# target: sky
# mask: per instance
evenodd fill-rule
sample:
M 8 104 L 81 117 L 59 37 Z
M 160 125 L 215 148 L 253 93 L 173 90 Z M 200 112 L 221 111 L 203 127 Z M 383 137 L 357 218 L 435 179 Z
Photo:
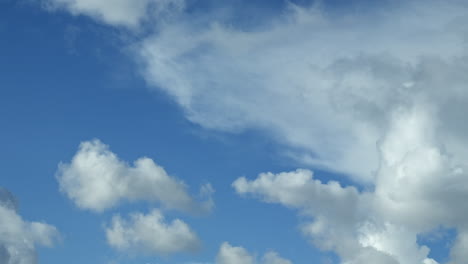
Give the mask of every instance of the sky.
M 468 258 L 468 129 L 465 114 L 468 110 L 468 2 L 460 0 L 409 0 L 405 1 L 337 0 L 266 0 L 0 0 L 0 264 L 70 263 L 123 264 L 360 264 L 464 264 Z

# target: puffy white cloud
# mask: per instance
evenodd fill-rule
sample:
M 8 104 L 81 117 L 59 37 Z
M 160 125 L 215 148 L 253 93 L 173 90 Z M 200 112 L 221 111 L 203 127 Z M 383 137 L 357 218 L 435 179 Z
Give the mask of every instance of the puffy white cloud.
M 65 193 L 78 207 L 95 211 L 101 211 L 115 206 L 124 200 L 131 201 L 138 201 L 142 200 L 158 202 L 165 208 L 171 208 L 195 213 L 208 211 L 214 206 L 210 196 L 213 190 L 209 184 L 201 187 L 201 196 L 209 196 L 204 202 L 197 201 L 187 193 L 187 186 L 181 181 L 169 176 L 163 168 L 156 164 L 151 159 L 144 157 L 135 161 L 132 166 L 121 160 L 105 145 L 98 140 L 94 140 L 81 143 L 78 151 L 70 163 L 61 163 L 56 175 L 59 182 L 61 191 Z
M 146 18 L 150 17 L 163 15 L 170 10 L 173 11 L 182 9 L 184 6 L 184 0 L 43 0 L 47 8 L 52 9 L 64 9 L 75 15 L 86 15 L 110 25 L 115 26 L 124 26 L 133 29 L 137 29 Z
M 465 257 L 466 239 L 465 230 L 468 217 L 465 213 L 467 209 L 463 201 L 468 200 L 468 179 L 466 164 L 459 163 L 443 150 L 430 107 L 422 103 L 415 107 L 400 109 L 394 113 L 387 134 L 379 145 L 380 165 L 373 190 L 359 191 L 353 187 L 342 187 L 336 182 L 323 183 L 313 178 L 312 171 L 301 170 L 285 173 L 262 173 L 254 180 L 250 181 L 242 177 L 233 182 L 233 186 L 239 194 L 246 195 L 251 194 L 267 202 L 276 203 L 299 209 L 303 214 L 311 216 L 311 220 L 302 226 L 302 231 L 319 247 L 325 250 L 333 250 L 341 256 L 343 263 L 392 263 L 397 264 L 438 263 L 428 257 L 430 249 L 417 243 L 417 236 L 442 226 L 456 228 L 461 232 L 452 250 L 452 262 L 459 263 Z
M 167 255 L 179 252 L 190 252 L 198 250 L 201 243 L 196 235 L 185 222 L 178 219 L 173 220 L 171 223 L 166 223 L 163 214 L 158 210 L 155 209 L 147 214 L 135 213 L 131 214 L 128 220 L 123 219 L 118 215 L 114 216 L 110 225 L 106 229 L 106 236 L 109 245 L 119 250 L 126 251 L 135 251 L 150 254 Z
M 239 263 L 246 264 L 254 264 L 254 257 L 250 255 L 248 251 L 242 247 L 235 247 L 226 242 L 224 242 L 221 246 L 219 251 L 218 254 L 216 261 L 217 264 L 235 264 Z
M 231 245 L 227 242 L 223 242 L 221 246 L 218 253 L 216 260 L 216 264 L 253 264 L 257 263 L 268 264 L 291 264 L 292 262 L 286 259 L 280 257 L 277 252 L 271 251 L 267 252 L 262 258 L 260 263 L 256 260 L 255 256 L 251 255 L 245 248 Z
M 5 189 L 0 188 L 0 263 L 5 264 L 33 264 L 37 262 L 36 246 L 52 246 L 58 238 L 59 234 L 56 228 L 47 224 L 39 222 L 30 222 L 23 220 L 17 211 L 17 203 L 12 194 Z

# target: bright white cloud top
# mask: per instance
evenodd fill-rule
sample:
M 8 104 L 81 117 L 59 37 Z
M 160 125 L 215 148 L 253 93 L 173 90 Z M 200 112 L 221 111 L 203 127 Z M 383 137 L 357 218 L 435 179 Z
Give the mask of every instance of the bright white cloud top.
M 33 264 L 37 263 L 36 246 L 53 246 L 59 237 L 59 232 L 55 227 L 45 223 L 39 222 L 30 222 L 23 220 L 21 216 L 18 213 L 17 203 L 13 195 L 5 189 L 0 188 L 0 263 L 5 264 Z
M 205 202 L 199 202 L 187 192 L 187 186 L 181 181 L 168 175 L 164 169 L 149 158 L 141 158 L 135 161 L 132 166 L 121 160 L 105 145 L 98 140 L 82 142 L 71 163 L 61 163 L 57 172 L 57 178 L 60 184 L 60 189 L 81 208 L 99 212 L 116 206 L 123 201 L 144 201 L 159 202 L 164 208 L 175 209 L 193 213 L 201 213 L 210 211 L 214 204 L 210 197 L 212 189 L 209 184 L 201 187 L 201 195 L 208 196 Z

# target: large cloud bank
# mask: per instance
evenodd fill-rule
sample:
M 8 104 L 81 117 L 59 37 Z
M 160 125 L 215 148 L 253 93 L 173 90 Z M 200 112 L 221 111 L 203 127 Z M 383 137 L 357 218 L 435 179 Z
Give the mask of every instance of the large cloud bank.
M 376 143 L 388 133 L 392 112 L 402 107 L 410 107 L 423 101 L 434 106 L 433 118 L 441 122 L 438 128 L 446 138 L 444 146 L 458 158 L 465 154 L 465 149 L 458 147 L 466 141 L 466 127 L 456 120 L 466 107 L 467 97 L 464 88 L 467 81 L 466 44 L 466 6 L 457 5 L 452 1 L 410 1 L 401 7 L 370 15 L 352 14 L 347 17 L 330 17 L 316 9 L 291 8 L 284 18 L 275 20 L 265 29 L 241 30 L 218 23 L 194 22 L 183 18 L 172 24 L 164 24 L 158 34 L 148 37 L 137 44 L 135 50 L 144 66 L 144 74 L 149 83 L 171 95 L 185 110 L 189 119 L 208 128 L 235 131 L 251 128 L 260 129 L 289 146 L 285 153 L 306 163 L 349 174 L 366 183 L 373 183 L 379 161 Z

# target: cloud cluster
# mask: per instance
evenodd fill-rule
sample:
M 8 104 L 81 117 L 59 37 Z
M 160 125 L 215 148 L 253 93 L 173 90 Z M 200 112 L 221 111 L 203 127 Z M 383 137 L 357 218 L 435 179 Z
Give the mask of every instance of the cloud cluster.
M 275 174 L 265 173 L 254 180 L 238 179 L 233 185 L 239 194 L 251 194 L 264 200 L 295 208 L 311 218 L 301 229 L 320 248 L 337 252 L 345 264 L 373 263 L 392 264 L 433 264 L 438 262 L 428 257 L 429 249 L 417 243 L 417 236 L 442 226 L 457 228 L 458 236 L 451 250 L 451 263 L 462 263 L 467 259 L 468 231 L 465 200 L 468 192 L 468 126 L 463 122 L 468 106 L 468 54 L 467 3 L 456 0 L 410 0 L 384 4 L 383 8 L 364 9 L 372 12 L 346 11 L 340 15 L 325 12 L 319 7 L 306 8 L 290 5 L 283 15 L 255 28 L 249 28 L 225 21 L 213 13 L 178 13 L 178 18 L 158 26 L 154 33 L 134 40 L 132 46 L 136 59 L 140 62 L 144 76 L 150 86 L 164 91 L 184 109 L 188 119 L 206 128 L 227 131 L 240 131 L 253 128 L 267 133 L 286 147 L 284 154 L 309 165 L 347 174 L 366 187 L 362 192 L 353 187 L 343 187 L 337 182 L 323 183 L 313 178 L 312 172 L 304 170 Z M 77 192 L 67 192 L 80 206 L 98 210 L 111 206 L 121 199 L 148 199 L 116 186 L 118 196 L 85 197 Z M 141 164 L 130 167 L 111 157 L 112 164 L 119 164 L 115 170 L 151 182 Z M 226 246 L 226 256 L 239 256 L 247 262 L 252 260 L 244 249 Z M 77 182 L 86 188 L 99 189 L 100 181 L 93 185 Z M 170 202 L 170 207 L 185 207 L 185 202 Z M 110 16 L 110 9 L 93 8 L 104 13 L 101 17 Z M 127 176 L 117 176 L 117 183 L 126 182 Z M 102 207 L 89 207 L 95 201 L 100 201 Z M 163 203 L 167 197 L 150 197 Z M 97 18 L 114 26 L 112 20 Z
M 109 150 L 109 147 L 98 140 L 81 142 L 79 149 L 70 163 L 60 163 L 56 176 L 59 182 L 61 191 L 63 192 L 81 208 L 100 212 L 106 209 L 114 207 L 124 200 L 131 201 L 146 201 L 159 202 L 163 207 L 196 213 L 209 211 L 213 206 L 213 202 L 209 196 L 205 202 L 199 202 L 188 194 L 186 185 L 181 181 L 169 176 L 165 170 L 151 159 L 144 157 L 135 161 L 132 166 L 121 160 Z M 206 195 L 210 196 L 211 186 L 202 186 L 202 190 Z
M 273 202 L 296 208 L 311 217 L 311 221 L 303 225 L 303 230 L 320 248 L 337 252 L 345 264 L 372 263 L 408 264 L 437 262 L 428 257 L 429 249 L 417 243 L 417 236 L 440 226 L 457 228 L 459 236 L 451 251 L 451 262 L 462 263 L 466 254 L 462 249 L 467 247 L 465 205 L 468 181 L 466 176 L 468 128 L 461 120 L 468 109 L 468 64 L 467 41 L 468 5 L 460 1 L 420 1 L 416 0 L 368 13 L 350 13 L 343 16 L 328 14 L 317 8 L 302 8 L 292 5 L 285 16 L 259 28 L 249 29 L 228 26 L 219 20 L 201 26 L 183 18 L 141 41 L 135 49 L 143 66 L 145 77 L 149 84 L 165 91 L 186 110 L 187 118 L 207 128 L 231 131 L 253 128 L 262 130 L 288 146 L 284 153 L 307 164 L 347 174 L 366 186 L 367 191 L 361 193 L 354 187 L 343 188 L 336 182 L 323 183 L 313 179 L 310 172 L 303 170 L 287 173 L 261 175 L 254 181 L 240 179 L 233 184 L 239 193 L 251 193 L 268 202 Z
M 200 193 L 206 197 L 205 201 L 200 202 L 188 194 L 186 184 L 168 175 L 164 169 L 148 158 L 141 158 L 135 161 L 133 166 L 121 160 L 104 144 L 98 140 L 81 142 L 77 152 L 70 163 L 61 163 L 56 175 L 61 189 L 78 207 L 99 212 L 118 206 L 122 201 L 143 201 L 158 202 L 163 208 L 175 209 L 191 213 L 202 213 L 210 211 L 214 205 L 211 196 L 213 190 L 210 184 L 202 186 Z M 166 255 L 183 251 L 193 251 L 199 248 L 200 242 L 197 236 L 186 223 L 178 218 L 167 224 L 160 210 L 153 209 L 149 214 L 136 213 L 131 214 L 128 220 L 124 219 L 119 215 L 114 215 L 110 225 L 106 227 L 107 244 L 121 251 L 135 251 L 149 254 Z
M 119 250 L 155 253 L 162 255 L 166 255 L 178 252 L 188 252 L 197 250 L 200 246 L 200 242 L 197 236 L 186 223 L 178 219 L 172 221 L 170 224 L 166 223 L 163 214 L 158 210 L 154 209 L 147 214 L 135 213 L 130 215 L 130 220 L 123 219 L 118 215 L 114 216 L 109 227 L 106 228 L 106 235 L 109 245 Z
M 32 264 L 37 263 L 36 246 L 52 246 L 59 237 L 59 233 L 55 227 L 41 222 L 30 222 L 23 220 L 21 216 L 18 213 L 17 203 L 13 195 L 5 189 L 0 187 L 0 263 L 5 264 Z
M 245 248 L 230 245 L 228 242 L 224 242 L 221 246 L 218 253 L 216 260 L 216 264 L 254 264 L 258 263 L 265 264 L 292 264 L 292 262 L 286 259 L 280 257 L 277 252 L 271 251 L 265 253 L 260 262 L 257 261 L 255 256 L 251 255 Z

